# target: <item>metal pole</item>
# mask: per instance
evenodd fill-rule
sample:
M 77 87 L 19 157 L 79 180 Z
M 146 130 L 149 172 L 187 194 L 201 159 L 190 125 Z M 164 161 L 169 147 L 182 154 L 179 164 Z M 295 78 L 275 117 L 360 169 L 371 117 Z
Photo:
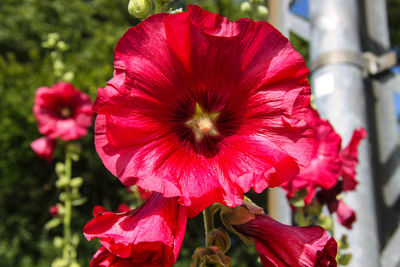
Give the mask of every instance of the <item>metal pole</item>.
M 268 190 L 268 212 L 271 217 L 283 223 L 288 224 L 292 224 L 291 211 L 290 207 L 287 201 L 284 193 L 281 188 L 277 188 Z M 289 0 L 268 0 L 269 16 L 269 22 L 276 28 L 284 35 L 288 38 L 289 30 Z
M 347 62 L 345 57 L 331 65 L 324 57 L 328 52 L 331 57 L 337 53 L 352 55 L 356 55 L 361 52 L 359 35 L 358 22 L 359 11 L 358 0 L 309 0 L 309 4 L 311 20 L 311 62 L 325 62 L 312 72 L 312 85 L 315 103 L 322 117 L 329 119 L 335 129 L 343 137 L 343 144 L 348 144 L 354 129 L 361 127 L 367 128 L 366 101 L 363 79 L 363 70 L 354 63 L 354 59 L 349 58 Z M 359 158 L 360 162 L 357 171 L 359 184 L 355 192 L 347 193 L 344 197 L 345 201 L 357 212 L 357 219 L 352 230 L 348 231 L 342 227 L 335 227 L 335 232 L 339 238 L 342 234 L 347 234 L 353 256 L 350 266 L 374 267 L 378 266 L 379 251 L 374 196 L 370 153 L 367 141 L 363 141 L 359 148 Z
M 369 79 L 367 84 L 371 88 L 373 93 L 376 130 L 376 140 L 378 147 L 375 151 L 377 168 L 375 180 L 377 185 L 378 211 L 381 241 L 385 245 L 383 249 L 380 261 L 382 266 L 389 267 L 399 266 L 400 262 L 400 254 L 395 252 L 400 246 L 400 228 L 399 223 L 400 219 L 394 208 L 394 206 L 398 200 L 400 195 L 400 155 L 398 144 L 399 139 L 397 125 L 396 110 L 393 93 L 400 87 L 398 82 L 399 78 L 387 73 L 383 75 Z M 390 49 L 390 42 L 387 15 L 386 0 L 364 0 L 364 7 L 366 31 L 364 37 L 364 43 L 367 50 L 379 55 L 386 52 Z M 397 80 L 397 84 L 392 83 Z

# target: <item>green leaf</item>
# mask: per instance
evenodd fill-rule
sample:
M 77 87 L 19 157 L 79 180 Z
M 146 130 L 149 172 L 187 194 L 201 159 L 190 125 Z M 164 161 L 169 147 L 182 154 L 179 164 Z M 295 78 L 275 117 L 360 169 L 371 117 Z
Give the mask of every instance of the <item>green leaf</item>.
M 339 242 L 339 248 L 341 249 L 345 249 L 349 248 L 348 240 L 347 239 L 347 235 L 343 235 L 340 241 Z
M 338 262 L 341 265 L 348 265 L 350 262 L 352 258 L 352 254 L 350 253 L 348 254 L 343 254 L 339 255 Z

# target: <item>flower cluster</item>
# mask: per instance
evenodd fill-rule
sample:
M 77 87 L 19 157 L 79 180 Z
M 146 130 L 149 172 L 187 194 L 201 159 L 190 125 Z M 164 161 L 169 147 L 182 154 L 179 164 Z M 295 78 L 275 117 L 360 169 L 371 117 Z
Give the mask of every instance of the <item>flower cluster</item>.
M 360 142 L 366 135 L 366 131 L 362 129 L 355 130 L 351 140 L 347 147 L 342 149 L 340 135 L 336 133 L 329 122 L 321 119 L 315 110 L 313 117 L 312 124 L 315 130 L 316 145 L 314 151 L 310 164 L 304 169 L 302 169 L 298 175 L 283 185 L 286 190 L 289 199 L 295 198 L 297 193 L 306 190 L 305 196 L 303 196 L 304 204 L 308 205 L 314 200 L 321 204 L 327 204 L 328 208 L 331 213 L 336 212 L 337 216 L 339 222 L 348 228 L 352 229 L 352 224 L 356 218 L 355 212 L 341 200 L 338 200 L 338 196 L 341 192 L 346 191 L 354 190 L 358 182 L 355 179 L 358 160 L 358 146 Z
M 229 210 L 241 207 L 245 193 L 252 188 L 256 193 L 287 183 L 295 187 L 292 177 L 301 177 L 314 162 L 312 158 L 318 150 L 329 155 L 331 147 L 320 146 L 316 122 L 320 123 L 310 105 L 310 89 L 307 79 L 308 71 L 303 60 L 284 36 L 266 22 L 243 19 L 234 22 L 189 4 L 187 12 L 172 14 L 155 14 L 127 31 L 117 44 L 114 55 L 114 76 L 104 88 L 100 88 L 93 109 L 97 114 L 95 125 L 95 144 L 97 152 L 107 169 L 127 187 L 135 185 L 152 193 L 142 206 L 134 210 L 111 213 L 98 206 L 94 210 L 94 219 L 85 226 L 84 233 L 87 239 L 99 238 L 102 246 L 94 256 L 90 266 L 172 266 L 177 258 L 185 231 L 187 217 L 193 217 L 214 203 L 218 203 Z M 336 242 L 319 226 L 304 228 L 282 225 L 263 213 L 246 213 L 246 208 L 240 208 L 239 221 L 229 221 L 230 230 L 254 242 L 264 266 L 336 266 Z M 322 131 L 334 142 L 336 154 L 328 157 L 341 157 L 342 161 L 335 161 L 336 165 L 313 177 L 311 182 L 302 178 L 301 185 L 308 188 L 319 186 L 330 190 L 338 181 L 332 173 L 340 169 L 343 176 L 352 177 L 351 166 L 342 159 L 354 155 L 352 150 L 339 153 L 340 137 L 332 135 L 326 127 Z M 206 248 L 199 250 L 199 262 L 218 261 L 224 265 L 230 263 L 223 254 L 225 249 L 209 243 Z M 230 242 L 216 241 L 216 245 Z
M 56 139 L 67 141 L 73 140 L 81 138 L 87 134 L 88 128 L 92 122 L 92 107 L 91 100 L 89 96 L 75 89 L 73 85 L 65 82 L 59 82 L 50 87 L 42 87 L 37 90 L 34 102 L 33 112 L 38 122 L 39 132 L 44 136 L 32 142 L 31 147 L 38 156 L 50 162 L 56 145 Z

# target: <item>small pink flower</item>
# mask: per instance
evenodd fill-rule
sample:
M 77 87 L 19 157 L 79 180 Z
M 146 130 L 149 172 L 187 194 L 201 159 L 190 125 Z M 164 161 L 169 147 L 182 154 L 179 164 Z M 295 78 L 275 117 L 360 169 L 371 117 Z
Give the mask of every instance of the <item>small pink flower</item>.
M 336 211 L 337 218 L 338 222 L 347 228 L 351 230 L 352 226 L 356 219 L 356 215 L 353 209 L 352 209 L 346 204 L 341 200 L 340 201 L 339 199 L 338 204 Z
M 307 80 L 308 70 L 302 58 L 283 35 L 266 22 L 243 19 L 234 22 L 189 4 L 188 11 L 175 14 L 155 14 L 127 31 L 116 46 L 114 56 L 114 75 L 105 88 L 100 88 L 93 109 L 98 114 L 95 125 L 95 141 L 96 149 L 105 166 L 126 186 L 137 185 L 146 190 L 160 192 L 166 197 L 178 197 L 181 204 L 189 207 L 188 212 L 190 218 L 212 203 L 219 202 L 231 207 L 239 205 L 243 202 L 243 194 L 253 188 L 258 193 L 269 187 L 276 187 L 296 175 L 301 167 L 309 163 L 313 146 L 313 132 L 307 123 L 310 116 L 310 88 Z
M 52 139 L 58 138 L 65 141 L 78 139 L 86 135 L 92 122 L 92 118 L 91 101 L 89 96 L 75 89 L 71 83 L 59 82 L 49 88 L 45 87 L 41 87 L 36 91 L 36 95 L 34 103 L 33 111 L 38 123 L 39 132 L 47 136 Z
M 246 237 L 254 240 L 255 246 L 260 255 L 263 266 L 288 267 L 333 267 L 338 266 L 335 259 L 337 252 L 337 243 L 333 238 L 328 236 L 327 232 L 321 227 L 317 226 L 303 227 L 292 226 L 281 224 L 265 214 L 260 215 L 256 214 L 254 218 L 243 224 L 236 225 L 232 225 L 235 230 Z
M 103 207 L 97 206 L 94 210 L 94 219 L 87 224 L 84 229 L 84 235 L 89 240 L 96 238 L 100 238 L 100 243 L 104 246 L 95 256 L 92 261 L 92 264 L 99 262 L 100 254 L 102 261 L 106 258 L 110 262 L 118 261 L 121 265 L 130 263 L 133 266 L 172 266 L 178 256 L 185 232 L 187 219 L 186 208 L 178 205 L 177 198 L 164 198 L 160 193 L 152 193 L 146 202 L 138 208 L 127 212 L 117 213 L 108 212 Z M 94 266 L 101 266 L 103 265 L 91 265 Z
M 32 149 L 39 157 L 44 159 L 49 162 L 52 160 L 52 156 L 54 152 L 56 145 L 56 141 L 46 136 L 44 136 L 40 138 L 33 141 L 30 145 Z

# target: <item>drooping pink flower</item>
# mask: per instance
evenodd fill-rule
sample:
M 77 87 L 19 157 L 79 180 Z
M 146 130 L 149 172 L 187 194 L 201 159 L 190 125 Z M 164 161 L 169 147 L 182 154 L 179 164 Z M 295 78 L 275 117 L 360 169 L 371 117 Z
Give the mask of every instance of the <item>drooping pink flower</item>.
M 84 235 L 89 240 L 99 238 L 100 242 L 109 253 L 104 252 L 104 249 L 96 254 L 93 261 L 98 263 L 100 254 L 109 260 L 113 259 L 125 263 L 130 263 L 134 266 L 172 266 L 176 260 L 184 237 L 187 219 L 186 208 L 178 205 L 177 198 L 164 198 L 160 193 L 153 193 L 144 204 L 138 208 L 128 212 L 116 213 L 108 212 L 104 208 L 99 206 L 95 207 L 94 212 L 95 218 L 88 223 L 84 229 Z
M 233 22 L 189 4 L 188 11 L 177 14 L 156 14 L 126 32 L 116 46 L 114 57 L 114 75 L 105 88 L 100 88 L 93 108 L 98 114 L 95 126 L 95 143 L 97 151 L 105 166 L 127 186 L 136 184 L 145 189 L 162 193 L 166 197 L 179 196 L 181 205 L 190 206 L 189 216 L 193 216 L 212 203 L 221 202 L 228 206 L 236 206 L 242 202 L 244 193 L 253 187 L 257 193 L 268 187 L 278 186 L 298 173 L 299 167 L 307 165 L 310 159 L 313 145 L 313 133 L 307 122 L 310 116 L 310 89 L 306 78 L 308 71 L 301 56 L 296 52 L 286 38 L 266 22 L 243 19 Z
M 56 145 L 56 140 L 53 139 L 46 136 L 44 136 L 40 138 L 33 141 L 30 145 L 31 148 L 39 157 L 44 159 L 49 162 L 53 159 L 52 158 Z
M 347 147 L 342 150 L 340 155 L 342 164 L 341 172 L 343 180 L 343 191 L 349 191 L 354 190 L 358 183 L 355 178 L 356 176 L 356 168 L 358 164 L 358 147 L 361 140 L 365 138 L 367 134 L 366 129 L 361 128 L 354 131 L 352 138 Z
M 356 215 L 353 209 L 352 209 L 346 204 L 341 200 L 339 200 L 338 203 L 336 211 L 337 218 L 338 222 L 347 228 L 351 230 L 352 226 L 356 219 Z
M 33 111 L 38 123 L 39 132 L 51 139 L 74 140 L 82 137 L 86 135 L 89 127 L 92 122 L 92 118 L 91 101 L 89 96 L 75 89 L 73 85 L 65 82 L 59 82 L 49 88 L 45 87 L 40 87 L 36 92 Z
M 333 267 L 338 266 L 335 259 L 337 252 L 337 243 L 333 238 L 328 236 L 327 232 L 323 228 L 318 226 L 300 227 L 281 224 L 265 214 L 259 215 L 258 213 L 254 218 L 243 224 L 236 225 L 232 225 L 236 231 L 248 238 L 254 240 L 255 246 L 259 254 L 263 266 L 288 267 Z
M 320 118 L 318 113 L 314 110 L 313 115 L 312 125 L 315 131 L 315 136 L 316 142 L 310 164 L 306 168 L 302 169 L 298 175 L 283 185 L 287 192 L 289 198 L 294 197 L 294 193 L 303 189 L 307 189 L 308 193 L 304 200 L 306 204 L 310 203 L 312 199 L 313 199 L 318 188 L 329 189 L 333 187 L 337 183 L 341 173 L 341 160 L 340 156 L 341 144 L 341 137 L 334 130 L 329 122 Z

